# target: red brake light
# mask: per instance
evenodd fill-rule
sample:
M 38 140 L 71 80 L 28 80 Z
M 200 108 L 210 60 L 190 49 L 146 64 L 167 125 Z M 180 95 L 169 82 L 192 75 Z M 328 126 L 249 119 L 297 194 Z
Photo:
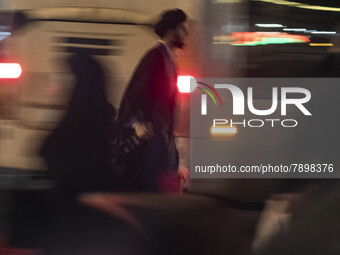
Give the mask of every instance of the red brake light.
M 16 63 L 0 63 L 0 79 L 16 79 L 20 77 L 22 72 L 22 68 L 21 68 L 20 64 Z
M 194 77 L 189 75 L 179 75 L 177 79 L 177 85 L 179 92 L 184 93 L 190 93 L 194 91 L 196 87 L 197 86 L 196 81 Z

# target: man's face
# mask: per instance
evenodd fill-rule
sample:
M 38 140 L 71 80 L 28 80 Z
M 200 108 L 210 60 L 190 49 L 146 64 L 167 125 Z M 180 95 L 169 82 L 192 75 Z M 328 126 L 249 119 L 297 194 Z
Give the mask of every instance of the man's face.
M 184 23 L 180 23 L 176 28 L 174 35 L 175 39 L 174 44 L 175 47 L 179 48 L 183 48 L 183 47 L 185 44 L 185 40 L 188 34 L 188 27 L 187 22 L 182 22 Z

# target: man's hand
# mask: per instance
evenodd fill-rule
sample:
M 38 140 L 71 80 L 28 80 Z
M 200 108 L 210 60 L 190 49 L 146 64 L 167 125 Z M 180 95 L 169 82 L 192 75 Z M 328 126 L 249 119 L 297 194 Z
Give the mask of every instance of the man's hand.
M 134 129 L 136 134 L 140 139 L 147 140 L 151 138 L 154 134 L 154 129 L 153 125 L 149 122 L 136 122 L 133 126 Z
M 186 167 L 180 166 L 177 171 L 165 171 L 161 173 L 158 177 L 158 184 L 162 192 L 167 193 L 178 194 L 182 194 L 184 189 L 183 184 L 184 186 L 185 182 L 189 180 L 189 171 Z
M 184 166 L 180 166 L 178 169 L 178 174 L 183 182 L 188 181 L 190 174 L 189 170 L 185 167 Z

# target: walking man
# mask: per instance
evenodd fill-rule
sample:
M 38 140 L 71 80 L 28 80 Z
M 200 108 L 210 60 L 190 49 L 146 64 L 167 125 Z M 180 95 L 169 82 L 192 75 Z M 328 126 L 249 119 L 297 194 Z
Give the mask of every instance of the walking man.
M 187 36 L 186 15 L 181 9 L 173 9 L 164 12 L 155 27 L 155 32 L 160 38 L 159 43 L 145 54 L 135 71 L 124 95 L 119 112 L 119 118 L 118 122 L 121 130 L 125 130 L 129 127 L 140 140 L 141 144 L 132 154 L 131 163 L 135 168 L 138 168 L 141 187 L 143 191 L 149 191 L 162 192 L 168 189 L 167 184 L 172 183 L 176 179 L 181 180 L 181 174 L 177 172 L 179 159 L 173 135 L 174 117 L 174 112 L 177 90 L 176 84 L 177 76 L 172 53 L 173 49 L 178 48 L 182 48 Z

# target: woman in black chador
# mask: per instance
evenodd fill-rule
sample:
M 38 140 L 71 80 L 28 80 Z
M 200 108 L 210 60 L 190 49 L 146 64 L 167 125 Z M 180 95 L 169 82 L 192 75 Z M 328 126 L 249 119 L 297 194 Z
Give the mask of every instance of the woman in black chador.
M 80 192 L 96 191 L 101 190 L 108 189 L 110 185 L 108 176 L 111 171 L 110 156 L 110 133 L 112 133 L 115 114 L 113 106 L 106 100 L 105 81 L 103 70 L 99 63 L 93 57 L 83 54 L 75 54 L 68 59 L 69 65 L 75 76 L 75 86 L 65 115 L 61 122 L 45 141 L 41 153 L 46 162 L 52 177 L 55 181 L 58 194 L 67 198 L 72 198 Z

